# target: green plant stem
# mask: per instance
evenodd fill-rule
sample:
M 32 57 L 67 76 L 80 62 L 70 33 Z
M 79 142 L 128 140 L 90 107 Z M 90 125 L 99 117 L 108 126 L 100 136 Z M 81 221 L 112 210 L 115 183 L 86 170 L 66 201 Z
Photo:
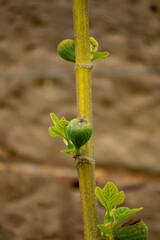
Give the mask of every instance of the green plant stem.
M 73 0 L 73 12 L 74 22 L 75 38 L 76 60 L 75 70 L 76 72 L 76 83 L 77 97 L 78 117 L 87 119 L 92 122 L 92 97 L 91 88 L 92 90 L 91 81 L 91 75 L 92 67 L 90 57 L 90 48 L 89 31 L 88 8 L 88 0 Z M 91 139 L 82 149 L 82 154 L 92 159 L 92 163 L 85 161 L 81 161 L 77 166 L 78 173 L 79 177 L 79 182 L 81 197 L 83 217 L 85 240 L 89 240 L 93 239 L 96 240 L 100 238 L 100 233 L 97 227 L 98 221 L 97 207 L 97 203 L 95 193 L 95 167 L 93 149 L 93 140 Z

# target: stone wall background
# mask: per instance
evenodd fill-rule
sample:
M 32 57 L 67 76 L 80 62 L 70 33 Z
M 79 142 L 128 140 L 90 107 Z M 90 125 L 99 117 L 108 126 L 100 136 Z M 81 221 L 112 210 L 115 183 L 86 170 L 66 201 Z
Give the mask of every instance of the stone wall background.
M 0 0 L 0 169 L 1 173 L 0 182 L 0 206 L 1 210 L 0 225 L 0 239 L 32 240 L 63 239 L 82 239 L 83 231 L 76 171 L 72 159 L 59 152 L 65 147 L 60 139 L 52 139 L 48 133 L 48 127 L 52 124 L 48 113 L 53 112 L 60 117 L 64 116 L 69 120 L 76 116 L 76 102 L 74 72 L 74 64 L 66 62 L 57 55 L 56 50 L 58 43 L 65 38 L 73 38 L 72 7 L 71 1 L 65 0 L 54 1 L 30 0 L 26 1 L 16 0 Z M 94 62 L 93 75 L 93 96 L 94 134 L 97 184 L 103 186 L 106 181 L 113 181 L 126 192 L 126 204 L 131 207 L 145 206 L 141 215 L 150 228 L 150 239 L 158 240 L 160 219 L 158 212 L 160 198 L 159 194 L 160 154 L 160 4 L 159 0 L 89 0 L 90 16 L 90 35 L 96 38 L 99 43 L 99 50 L 107 50 L 111 53 L 107 60 Z M 60 231 L 63 225 L 68 226 L 64 232 Z M 100 208 L 100 219 L 104 213 Z

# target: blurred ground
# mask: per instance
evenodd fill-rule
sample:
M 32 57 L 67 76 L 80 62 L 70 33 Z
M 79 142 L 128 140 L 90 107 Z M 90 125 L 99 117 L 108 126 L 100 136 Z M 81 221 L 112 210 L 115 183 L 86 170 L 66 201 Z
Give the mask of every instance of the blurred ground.
M 72 9 L 72 2 L 65 0 L 53 1 L 29 0 L 25 2 L 20 0 L 0 0 L 0 173 L 0 240 L 34 240 L 83 239 L 83 231 L 79 194 L 77 183 L 77 176 L 72 159 L 59 152 L 65 147 L 60 139 L 52 139 L 48 133 L 48 127 L 52 124 L 48 113 L 53 112 L 60 117 L 64 116 L 69 120 L 76 116 L 76 102 L 74 72 L 74 64 L 66 62 L 57 55 L 56 48 L 59 42 L 65 38 L 73 38 Z M 159 227 L 160 223 L 159 209 L 160 195 L 160 55 L 160 0 L 107 0 L 90 0 L 90 35 L 98 40 L 100 50 L 107 50 L 111 53 L 107 60 L 94 62 L 93 75 L 93 94 L 94 134 L 97 184 L 102 186 L 108 181 L 112 181 L 126 192 L 126 205 L 133 208 L 143 206 L 144 210 L 140 215 L 148 225 L 150 230 L 150 239 L 158 240 L 160 233 Z M 101 222 L 104 211 L 100 206 L 100 216 Z

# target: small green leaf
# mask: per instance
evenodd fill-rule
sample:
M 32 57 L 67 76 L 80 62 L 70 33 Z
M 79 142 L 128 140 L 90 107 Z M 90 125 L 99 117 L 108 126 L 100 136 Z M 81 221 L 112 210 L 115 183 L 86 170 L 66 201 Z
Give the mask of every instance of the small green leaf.
M 52 135 L 50 134 L 52 137 L 56 137 L 59 136 L 64 137 L 64 136 L 63 132 L 55 127 L 51 127 L 52 129 L 49 128 L 49 134 L 51 130 L 52 131 Z
M 59 135 L 65 138 L 67 138 L 66 130 L 67 124 L 68 126 L 69 121 L 68 121 L 63 117 L 55 126 L 56 129 L 59 133 Z
M 65 117 L 62 117 L 60 121 L 62 121 L 66 122 L 67 125 L 69 123 L 68 119 L 67 121 Z
M 105 225 L 97 225 L 97 226 L 102 232 L 106 234 L 110 234 L 112 230 L 111 229 L 110 227 L 106 227 Z
M 90 40 L 91 52 L 96 52 L 98 49 L 98 42 L 92 37 L 90 37 Z
M 56 123 L 60 122 L 59 121 L 58 117 L 53 113 L 50 113 L 50 116 L 55 126 L 56 124 Z
M 67 119 L 62 118 L 58 123 L 57 122 L 55 126 L 57 127 L 57 128 L 62 130 L 63 129 L 68 125 L 69 121 L 65 120 Z
M 107 209 L 107 200 L 104 194 L 102 189 L 101 188 L 97 186 L 95 189 L 95 193 L 101 204 Z
M 52 121 L 53 121 L 55 125 L 54 127 L 50 127 L 49 130 L 50 135 L 53 137 L 60 136 L 64 138 L 65 139 L 69 138 L 67 136 L 66 128 L 69 122 L 70 121 L 67 121 L 63 116 L 60 121 L 58 118 L 54 113 L 52 113 L 50 114 Z
M 49 127 L 49 132 L 50 136 L 54 137 L 61 136 L 63 138 L 64 142 L 68 148 L 70 150 L 63 150 L 62 152 L 66 153 L 67 154 L 72 154 L 75 150 L 74 144 L 72 143 L 68 137 L 67 132 L 67 126 L 69 123 L 69 121 L 64 117 L 63 117 L 59 120 L 57 116 L 53 113 L 50 114 L 50 115 L 53 122 L 55 126 L 53 126 Z
M 102 231 L 101 235 L 103 239 L 108 239 L 109 236 L 112 232 L 111 226 L 99 225 L 96 226 L 101 230 L 101 233 Z
M 103 189 L 96 187 L 95 192 L 96 195 L 101 203 L 106 209 L 107 210 L 106 213 L 104 220 L 104 222 L 105 224 L 110 222 L 113 215 L 115 211 L 116 206 L 122 203 L 123 203 L 124 199 L 124 193 L 123 191 L 119 192 L 118 193 L 118 189 L 112 182 L 108 182 Z
M 124 200 L 124 192 L 119 192 L 118 194 L 118 189 L 112 182 L 108 182 L 105 186 L 102 191 L 105 196 L 107 200 L 107 210 L 110 211 L 111 211 L 111 209 L 116 207 L 116 205 L 122 204 Z
M 113 205 L 112 207 L 122 204 L 124 201 L 124 192 L 122 191 L 118 193 L 114 200 Z
M 61 152 L 65 153 L 66 154 L 70 154 L 70 151 L 68 150 L 62 150 Z
M 50 136 L 55 137 L 59 136 L 59 134 L 55 131 L 55 127 L 49 127 L 49 132 Z
M 116 209 L 113 215 L 114 221 L 112 225 L 113 228 L 117 223 L 118 223 L 123 220 L 124 220 L 129 217 L 143 209 L 142 207 L 140 208 L 130 209 L 127 207 L 121 207 L 117 209 Z
M 65 129 L 63 128 L 59 125 L 60 126 L 55 126 L 57 127 L 57 131 L 59 134 L 59 136 L 63 137 L 65 140 L 66 136 Z M 61 128 L 60 129 L 60 127 L 61 127 Z
M 105 59 L 109 54 L 109 52 L 92 52 L 91 55 L 91 61 L 93 61 L 97 59 Z
M 118 189 L 112 182 L 108 182 L 104 187 L 103 189 L 103 193 L 104 193 L 109 202 L 114 198 L 115 198 L 116 195 L 117 197 Z

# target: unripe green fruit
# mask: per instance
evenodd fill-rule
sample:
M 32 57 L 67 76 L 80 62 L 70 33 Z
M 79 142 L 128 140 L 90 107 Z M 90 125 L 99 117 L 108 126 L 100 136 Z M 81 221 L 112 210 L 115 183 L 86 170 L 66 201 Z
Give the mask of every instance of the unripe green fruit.
M 120 225 L 114 229 L 114 239 L 117 240 L 147 240 L 148 234 L 148 229 L 146 225 L 142 220 L 138 219 L 139 220 L 131 220 L 126 223 Z
M 75 44 L 74 40 L 69 39 L 65 39 L 67 40 L 62 40 L 64 41 L 60 42 L 57 48 L 57 50 L 60 56 L 64 59 L 70 61 L 75 62 Z
M 86 120 L 82 118 L 76 118 L 72 120 L 71 120 L 68 125 L 67 128 L 67 133 L 69 138 L 77 149 L 78 149 L 84 145 L 90 138 L 92 134 L 92 124 Z

